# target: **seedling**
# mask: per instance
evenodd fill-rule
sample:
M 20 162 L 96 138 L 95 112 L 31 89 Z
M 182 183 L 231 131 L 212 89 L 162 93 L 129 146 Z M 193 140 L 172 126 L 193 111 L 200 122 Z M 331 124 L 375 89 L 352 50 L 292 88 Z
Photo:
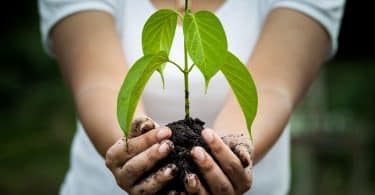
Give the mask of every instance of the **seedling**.
M 144 56 L 137 60 L 134 65 L 130 68 L 123 83 L 118 96 L 117 113 L 118 120 L 127 140 L 128 134 L 135 110 L 143 90 L 148 80 L 156 70 L 160 73 L 164 88 L 164 83 L 163 70 L 166 65 L 173 65 L 179 70 L 184 80 L 185 106 L 185 120 L 190 120 L 189 92 L 189 74 L 193 68 L 198 68 L 203 75 L 205 82 L 205 90 L 207 90 L 210 80 L 214 75 L 221 71 L 227 80 L 242 110 L 245 117 L 249 134 L 251 140 L 251 125 L 254 119 L 257 109 L 257 95 L 255 86 L 251 76 L 245 65 L 233 54 L 227 49 L 227 39 L 222 25 L 218 18 L 210 11 L 199 11 L 195 13 L 188 9 L 188 1 L 185 0 L 185 11 L 183 15 L 174 10 L 166 9 L 162 9 L 157 11 L 149 18 L 144 26 L 142 34 L 142 46 Z M 173 40 L 178 20 L 182 20 L 184 39 L 184 65 L 182 66 L 169 58 L 169 54 Z M 193 62 L 193 64 L 188 65 L 188 54 Z
M 164 9 L 158 10 L 149 18 L 144 26 L 142 34 L 142 46 L 144 55 L 130 68 L 120 90 L 118 98 L 117 111 L 118 121 L 127 138 L 135 110 L 143 90 L 147 82 L 153 73 L 157 70 L 160 73 L 164 87 L 163 70 L 166 64 L 171 64 L 177 67 L 182 74 L 184 79 L 185 105 L 185 118 L 190 118 L 189 93 L 189 74 L 193 68 L 197 67 L 203 75 L 205 80 L 205 89 L 207 90 L 210 79 L 220 70 L 227 80 L 240 105 L 246 120 L 248 131 L 251 139 L 251 125 L 255 116 L 257 108 L 257 95 L 255 86 L 251 76 L 246 67 L 238 58 L 227 49 L 227 39 L 222 24 L 214 14 L 209 11 L 200 11 L 193 13 L 187 9 L 187 0 L 183 17 L 176 10 Z M 184 67 L 178 64 L 168 57 L 173 40 L 178 19 L 181 19 L 183 23 L 184 43 Z M 188 53 L 193 62 L 193 65 L 188 66 Z

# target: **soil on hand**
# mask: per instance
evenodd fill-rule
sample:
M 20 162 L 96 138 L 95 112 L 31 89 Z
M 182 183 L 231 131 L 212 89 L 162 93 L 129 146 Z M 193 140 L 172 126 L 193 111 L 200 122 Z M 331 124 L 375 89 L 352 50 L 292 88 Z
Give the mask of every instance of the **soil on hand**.
M 201 181 L 204 186 L 205 184 L 200 171 L 193 160 L 191 154 L 191 149 L 195 146 L 202 146 L 206 151 L 210 152 L 208 147 L 201 136 L 201 132 L 204 128 L 204 122 L 197 118 L 195 119 L 190 118 L 170 123 L 166 125 L 172 130 L 172 136 L 170 139 L 174 145 L 174 150 L 154 168 L 159 169 L 171 163 L 176 165 L 178 169 L 175 178 L 160 192 L 157 194 L 166 194 L 169 190 L 174 190 L 178 192 L 182 192 L 185 191 L 184 184 L 184 180 L 186 173 L 193 173 L 197 174 Z

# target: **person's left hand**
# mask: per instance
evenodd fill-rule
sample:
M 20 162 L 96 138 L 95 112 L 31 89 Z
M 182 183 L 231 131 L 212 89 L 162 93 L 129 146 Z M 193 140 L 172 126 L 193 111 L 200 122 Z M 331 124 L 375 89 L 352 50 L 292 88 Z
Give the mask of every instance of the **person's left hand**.
M 212 129 L 204 129 L 201 134 L 211 150 L 213 157 L 206 152 L 202 147 L 194 147 L 191 152 L 194 160 L 200 169 L 210 189 L 205 189 L 197 176 L 193 173 L 187 173 L 185 180 L 185 188 L 189 194 L 209 194 L 209 192 L 213 194 L 242 194 L 251 188 L 252 180 L 252 160 L 251 156 L 252 146 L 250 139 L 243 134 L 232 134 L 224 135 L 221 139 Z

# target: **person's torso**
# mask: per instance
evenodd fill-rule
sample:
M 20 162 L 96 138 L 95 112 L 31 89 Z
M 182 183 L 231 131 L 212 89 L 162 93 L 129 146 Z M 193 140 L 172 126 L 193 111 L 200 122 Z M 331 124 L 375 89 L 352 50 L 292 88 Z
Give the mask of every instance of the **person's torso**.
M 111 173 L 105 166 L 104 160 L 96 151 L 80 123 L 79 123 L 72 147 L 71 156 L 71 164 L 60 193 L 62 195 L 77 195 L 88 194 L 92 195 L 115 194 L 125 194 L 117 185 Z M 239 57 L 242 62 L 246 64 L 251 54 L 259 34 L 266 11 L 266 7 L 263 0 L 228 0 L 215 12 L 222 23 L 227 36 L 229 50 Z M 148 115 L 161 124 L 165 124 L 169 122 L 183 118 L 184 114 L 184 99 L 183 76 L 174 66 L 167 65 L 164 71 L 165 81 L 165 87 L 163 91 L 160 77 L 157 72 L 151 77 L 143 93 L 143 100 Z M 289 131 L 287 128 L 276 143 L 262 160 L 253 169 L 253 186 L 249 194 L 270 195 L 283 195 L 287 193 L 289 185 Z M 129 67 L 142 56 L 141 37 L 142 28 L 148 17 L 156 10 L 149 0 L 119 0 L 121 6 L 116 16 L 117 29 L 120 34 L 125 56 Z M 229 88 L 225 78 L 219 72 L 211 81 L 206 96 L 204 92 L 204 80 L 198 69 L 194 69 L 190 75 L 191 112 L 193 117 L 198 117 L 207 122 L 207 127 L 210 127 L 223 104 Z M 169 57 L 178 63 L 183 65 L 183 42 L 182 27 L 178 25 Z

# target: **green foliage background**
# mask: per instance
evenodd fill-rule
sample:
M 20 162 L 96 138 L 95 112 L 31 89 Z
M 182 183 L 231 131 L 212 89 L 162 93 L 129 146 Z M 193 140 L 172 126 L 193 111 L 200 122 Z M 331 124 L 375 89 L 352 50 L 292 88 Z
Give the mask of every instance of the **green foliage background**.
M 69 149 L 71 140 L 75 130 L 76 117 L 71 98 L 61 78 L 56 62 L 46 56 L 41 47 L 36 5 L 35 1 L 26 1 L 16 6 L 17 14 L 11 9 L 5 9 L 1 12 L 0 33 L 0 57 L 1 61 L 0 80 L 0 195 L 7 195 L 30 194 L 28 195 L 56 194 L 68 167 Z M 341 194 L 375 194 L 375 158 L 373 150 L 375 141 L 374 128 L 375 114 L 374 107 L 375 93 L 373 85 L 375 81 L 375 60 L 372 58 L 347 60 L 349 59 L 334 60 L 327 65 L 307 96 L 296 112 L 292 120 L 292 181 L 291 194 Z
M 64 177 L 64 173 L 68 167 L 69 148 L 75 128 L 75 115 L 72 102 L 60 76 L 56 62 L 46 56 L 41 46 L 36 5 L 35 1 L 26 1 L 13 6 L 17 8 L 17 14 L 9 9 L 4 9 L 1 13 L 0 57 L 1 61 L 0 78 L 0 139 L 0 194 L 4 195 L 19 194 L 57 194 L 58 187 Z

